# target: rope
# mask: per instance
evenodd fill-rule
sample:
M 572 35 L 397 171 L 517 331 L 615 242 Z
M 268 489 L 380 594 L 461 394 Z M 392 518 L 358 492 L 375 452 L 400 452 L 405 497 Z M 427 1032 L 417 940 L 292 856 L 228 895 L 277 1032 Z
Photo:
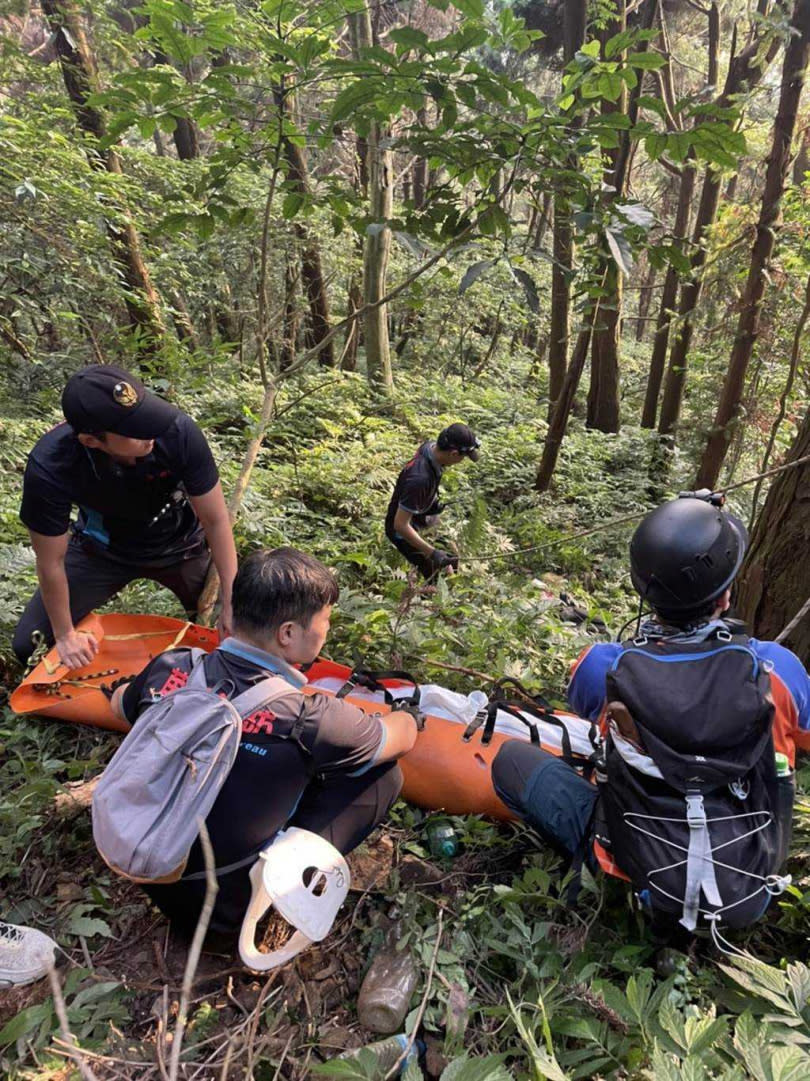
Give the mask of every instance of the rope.
M 170 627 L 164 630 L 115 635 L 104 635 L 104 641 L 130 641 L 155 637 L 164 637 L 172 632 Z M 182 640 L 193 623 L 189 621 L 183 625 L 167 648 L 166 653 L 176 648 Z M 42 663 L 48 675 L 52 675 L 62 666 L 61 661 L 54 663 L 44 658 Z M 89 635 L 94 632 L 79 629 L 79 633 Z
M 781 643 L 795 628 L 807 614 L 810 609 L 810 598 L 808 598 L 801 608 L 774 640 L 777 643 Z
M 462 556 L 461 558 L 465 563 L 493 561 L 499 559 L 508 559 L 533 552 L 542 551 L 556 546 L 561 543 L 568 543 L 623 524 L 640 519 L 649 513 L 647 509 L 622 516 L 563 538 L 558 538 L 525 548 L 506 552 L 492 552 L 474 556 Z M 810 453 L 795 460 L 769 469 L 718 490 L 721 494 L 725 494 L 763 479 L 810 462 Z

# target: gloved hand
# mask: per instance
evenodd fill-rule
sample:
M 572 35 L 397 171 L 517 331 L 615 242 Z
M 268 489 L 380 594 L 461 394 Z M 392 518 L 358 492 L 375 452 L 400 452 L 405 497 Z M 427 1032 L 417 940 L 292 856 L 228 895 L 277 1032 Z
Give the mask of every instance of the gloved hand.
M 397 711 L 407 713 L 413 717 L 416 723 L 417 730 L 420 732 L 424 730 L 425 726 L 425 714 L 420 711 L 417 705 L 403 702 L 397 704 Z
M 131 681 L 132 677 L 130 676 L 123 676 L 109 684 L 101 684 L 99 688 L 108 700 L 111 700 L 116 689 L 122 685 Z
M 429 557 L 435 572 L 446 568 L 450 568 L 454 571 L 457 569 L 459 560 L 457 555 L 435 548 L 431 553 Z

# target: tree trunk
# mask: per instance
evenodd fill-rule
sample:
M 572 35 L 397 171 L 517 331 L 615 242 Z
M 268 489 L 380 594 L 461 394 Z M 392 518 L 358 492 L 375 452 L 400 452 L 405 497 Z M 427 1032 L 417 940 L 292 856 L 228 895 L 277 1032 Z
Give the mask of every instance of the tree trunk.
M 810 169 L 810 124 L 807 125 L 801 133 L 798 149 L 794 163 L 792 173 L 792 181 L 794 186 L 799 187 L 803 186 L 806 182 L 806 174 Z
M 427 193 L 428 171 L 427 159 L 418 155 L 414 161 L 412 173 L 413 187 L 413 201 L 415 209 L 420 209 L 424 207 Z M 424 128 L 427 124 L 427 109 L 423 107 L 416 112 L 417 123 Z
M 775 477 L 752 535 L 750 546 L 738 580 L 737 608 L 757 636 L 766 639 L 776 637 L 793 617 L 810 595 L 810 561 L 800 556 L 806 552 L 810 533 L 810 463 L 783 472 Z M 790 634 L 787 642 L 806 666 L 810 660 L 810 617 L 805 617 Z M 805 416 L 786 460 L 793 461 L 810 454 L 810 411 Z
M 300 320 L 300 310 L 298 304 L 299 265 L 297 261 L 294 242 L 290 241 L 285 252 L 285 294 L 283 324 L 282 345 L 279 362 L 279 371 L 285 371 L 293 362 L 296 356 L 298 335 Z
M 591 366 L 591 379 L 587 407 L 587 427 L 610 433 L 619 432 L 620 423 L 620 368 L 619 361 L 623 292 L 622 273 L 608 253 L 603 264 L 607 271 L 603 278 L 608 293 L 603 299 L 600 319 L 593 332 Z M 619 133 L 617 149 L 605 151 L 605 183 L 613 190 L 608 200 L 615 203 L 623 198 L 628 181 L 631 142 L 628 130 Z M 645 72 L 639 71 L 637 83 L 627 101 L 625 91 L 615 102 L 603 101 L 602 112 L 606 116 L 626 112 L 631 126 L 635 125 Z M 601 33 L 603 43 L 626 29 L 626 0 L 615 0 L 615 17 Z M 644 9 L 641 20 L 642 29 L 649 30 L 657 12 L 658 4 L 650 1 Z M 640 46 L 640 51 L 646 51 L 648 45 L 645 41 Z
M 552 246 L 553 261 L 552 266 L 551 305 L 548 356 L 549 372 L 549 418 L 553 415 L 554 405 L 561 392 L 566 370 L 571 314 L 571 278 L 574 256 L 572 225 L 567 193 L 561 180 L 554 193 L 554 224 Z M 568 64 L 584 44 L 587 21 L 587 0 L 567 0 L 563 6 L 564 64 Z M 576 158 L 570 157 L 568 167 L 575 171 L 577 167 Z
M 697 475 L 696 487 L 715 487 L 727 451 L 729 438 L 742 413 L 741 405 L 746 373 L 760 329 L 761 308 L 768 276 L 768 265 L 774 250 L 777 229 L 781 218 L 781 203 L 787 179 L 798 108 L 810 52 L 810 0 L 797 0 L 791 24 L 794 32 L 787 44 L 783 66 L 779 104 L 774 126 L 772 146 L 768 161 L 760 215 L 734 343 L 717 411 Z
M 586 427 L 608 433 L 618 432 L 620 427 L 619 404 L 619 347 L 622 295 L 622 274 L 614 264 L 606 267 L 605 284 L 607 294 L 603 301 L 597 325 L 593 331 L 591 347 L 591 378 L 587 401 Z
M 702 290 L 702 276 L 707 254 L 708 234 L 715 221 L 719 203 L 721 176 L 707 167 L 695 225 L 689 280 L 682 287 L 678 311 L 679 331 L 673 343 L 667 372 L 658 430 L 661 435 L 673 435 L 678 424 L 683 396 L 688 355 L 694 327 L 695 313 Z M 718 107 L 726 108 L 737 95 L 756 86 L 778 51 L 780 42 L 774 34 L 763 53 L 761 36 L 757 35 L 741 53 L 731 58 L 723 91 L 717 100 Z M 716 23 L 713 19 L 710 23 L 712 30 L 711 54 L 716 55 Z M 710 67 L 716 67 L 716 60 L 710 59 Z
M 301 251 L 301 278 L 303 290 L 308 302 L 310 338 L 308 345 L 313 348 L 326 339 L 330 329 L 330 307 L 318 241 L 301 222 L 295 221 L 294 228 Z M 310 193 L 308 168 L 302 148 L 288 138 L 283 139 L 283 152 L 288 165 L 287 182 L 289 189 L 305 197 Z M 326 367 L 334 366 L 335 361 L 332 340 L 327 339 L 319 356 L 319 363 Z
M 650 306 L 652 293 L 654 288 L 658 269 L 653 265 L 649 264 L 639 294 L 637 314 L 636 341 L 640 343 L 644 340 L 646 333 L 646 327 Z
M 178 157 L 182 160 L 189 160 L 196 159 L 199 155 L 199 144 L 196 127 L 193 121 L 187 117 L 177 117 L 173 138 Z
M 97 68 L 84 29 L 79 11 L 73 0 L 43 0 L 42 7 L 52 31 L 65 85 L 79 126 L 96 141 L 102 139 L 105 133 L 104 119 L 100 110 L 89 102 L 89 97 L 98 90 Z M 165 336 L 165 329 L 160 310 L 160 301 L 142 254 L 139 237 L 126 207 L 119 204 L 108 218 L 106 226 L 114 257 L 121 267 L 126 286 L 125 301 L 130 324 L 140 332 L 138 351 L 144 358 L 152 355 L 161 345 Z M 105 152 L 94 146 L 89 152 L 91 165 L 114 174 L 122 174 L 120 158 L 112 146 Z
M 677 299 L 679 276 L 675 267 L 671 265 L 667 267 L 657 321 L 641 423 L 642 427 L 650 429 L 655 427 L 661 383 L 663 378 L 671 323 Z M 683 249 L 689 230 L 692 198 L 695 184 L 695 170 L 693 161 L 687 160 L 684 164 L 680 181 L 678 203 L 673 233 L 675 242 Z
M 560 394 L 555 404 L 544 446 L 542 458 L 536 476 L 535 487 L 538 492 L 547 492 L 553 475 L 582 373 L 588 353 L 594 325 L 599 313 L 599 301 L 595 300 L 586 315 L 584 324 L 578 335 L 571 359 L 565 374 Z
M 367 137 L 367 157 L 370 224 L 367 229 L 364 246 L 363 273 L 363 300 L 367 308 L 364 319 L 364 334 L 368 382 L 373 387 L 387 393 L 393 390 L 393 381 L 388 328 L 387 305 L 380 302 L 386 293 L 386 280 L 391 241 L 391 231 L 388 224 L 393 212 L 393 163 L 391 151 L 381 145 L 388 132 L 376 122 L 372 122 Z M 349 21 L 353 52 L 356 57 L 372 45 L 371 21 L 368 9 L 349 15 Z

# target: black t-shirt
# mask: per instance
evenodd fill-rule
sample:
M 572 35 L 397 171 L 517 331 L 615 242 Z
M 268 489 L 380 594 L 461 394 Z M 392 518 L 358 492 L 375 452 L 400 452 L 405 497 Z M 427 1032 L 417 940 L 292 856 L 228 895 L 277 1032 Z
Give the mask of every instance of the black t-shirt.
M 435 444 L 427 441 L 420 447 L 415 455 L 404 467 L 399 475 L 386 513 L 385 526 L 386 534 L 390 537 L 395 533 L 394 520 L 397 510 L 401 507 L 412 514 L 411 524 L 417 528 L 424 524 L 425 516 L 434 512 L 443 469 L 433 458 L 431 452 Z
M 260 709 L 244 720 L 241 743 L 232 769 L 218 795 L 206 822 L 219 869 L 236 862 L 263 848 L 292 817 L 304 791 L 314 775 L 326 778 L 361 773 L 373 765 L 384 744 L 381 717 L 367 714 L 347 702 L 322 693 L 304 695 L 291 682 L 288 694 L 273 698 L 269 708 Z M 279 660 L 231 637 L 204 660 L 208 687 L 220 686 L 231 700 L 267 674 L 282 674 L 303 685 L 306 679 Z M 132 724 L 153 700 L 184 686 L 191 668 L 191 651 L 184 648 L 158 655 L 128 686 L 123 697 L 122 710 Z M 304 723 L 300 739 L 309 755 L 287 736 L 303 707 Z M 186 873 L 201 871 L 205 864 L 198 844 L 194 844 Z
M 163 435 L 156 439 L 151 453 L 132 466 L 120 465 L 107 454 L 84 447 L 68 424 L 60 424 L 42 437 L 30 453 L 25 471 L 20 518 L 30 530 L 48 536 L 61 536 L 69 529 L 72 505 L 80 508 L 74 530 L 81 538 L 117 561 L 154 566 L 173 562 L 202 542 L 202 528 L 186 496 L 206 495 L 218 482 L 218 471 L 206 439 L 194 421 L 182 412 Z

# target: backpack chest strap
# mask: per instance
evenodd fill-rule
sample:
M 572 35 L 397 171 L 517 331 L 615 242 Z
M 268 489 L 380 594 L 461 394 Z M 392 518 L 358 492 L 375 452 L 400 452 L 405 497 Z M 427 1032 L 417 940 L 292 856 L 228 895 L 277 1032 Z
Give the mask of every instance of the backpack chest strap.
M 709 829 L 704 806 L 703 796 L 698 792 L 692 791 L 686 793 L 686 818 L 689 828 L 689 833 L 683 913 L 680 923 L 687 931 L 694 931 L 697 925 L 701 895 L 705 894 L 707 901 L 714 906 L 722 906 L 722 901 L 716 879 Z

